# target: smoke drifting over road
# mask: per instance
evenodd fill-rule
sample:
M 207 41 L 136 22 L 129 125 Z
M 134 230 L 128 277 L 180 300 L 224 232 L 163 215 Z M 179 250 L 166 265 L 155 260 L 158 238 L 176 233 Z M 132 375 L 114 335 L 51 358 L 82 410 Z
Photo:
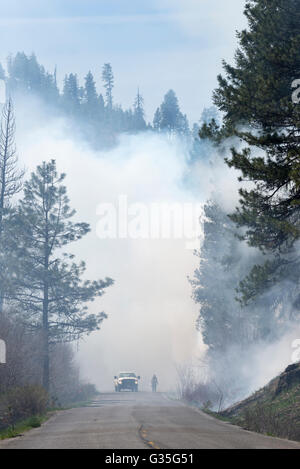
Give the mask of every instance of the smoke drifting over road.
M 44 160 L 56 159 L 58 170 L 67 174 L 66 183 L 72 207 L 76 208 L 78 220 L 91 223 L 91 231 L 86 238 L 71 246 L 70 250 L 87 263 L 87 278 L 101 278 L 108 276 L 115 280 L 115 285 L 101 298 L 91 305 L 91 312 L 105 311 L 109 317 L 104 323 L 101 331 L 94 333 L 79 344 L 78 359 L 83 377 L 95 383 L 99 390 L 113 390 L 113 376 L 120 371 L 136 371 L 141 377 L 140 389 L 149 390 L 151 377 L 155 372 L 159 380 L 159 390 L 175 390 L 178 382 L 177 367 L 181 365 L 199 364 L 198 359 L 206 355 L 200 332 L 195 330 L 195 323 L 200 307 L 191 300 L 191 288 L 187 277 L 192 275 L 199 261 L 189 246 L 191 239 L 176 236 L 173 224 L 170 228 L 170 238 L 145 236 L 141 229 L 144 221 L 142 208 L 153 205 L 189 205 L 196 208 L 193 214 L 194 248 L 201 245 L 201 230 L 197 226 L 200 213 L 199 206 L 212 196 L 229 214 L 238 203 L 238 188 L 237 173 L 227 167 L 220 156 L 215 155 L 213 149 L 207 144 L 208 159 L 194 164 L 192 171 L 188 163 L 188 153 L 185 143 L 177 139 L 152 133 L 122 136 L 117 147 L 108 151 L 94 151 L 74 133 L 70 124 L 65 119 L 49 118 L 37 100 L 17 107 L 17 144 L 21 162 L 27 169 L 27 174 Z M 297 339 L 297 333 L 290 333 L 278 343 L 273 345 L 258 344 L 241 357 L 233 349 L 232 359 L 241 366 L 241 397 L 265 383 L 291 361 L 293 340 Z M 111 220 L 102 208 L 108 206 L 116 208 L 117 215 L 120 196 L 125 197 L 129 208 L 136 208 L 128 216 L 127 222 L 133 226 L 135 236 L 99 236 L 99 225 L 109 233 Z M 249 248 L 241 245 L 241 253 Z M 230 372 L 226 369 L 227 378 Z
M 169 239 L 100 239 L 96 232 L 100 221 L 99 206 L 109 203 L 117 207 L 119 195 L 126 195 L 128 204 L 144 204 L 147 208 L 151 203 L 162 204 L 199 204 L 199 199 L 184 186 L 182 181 L 187 168 L 185 147 L 178 141 L 170 140 L 166 137 L 152 134 L 141 134 L 137 136 L 123 136 L 117 148 L 106 152 L 94 152 L 83 142 L 78 141 L 68 127 L 66 121 L 55 120 L 46 122 L 40 109 L 36 108 L 41 118 L 34 116 L 29 126 L 26 114 L 27 105 L 17 112 L 18 129 L 17 142 L 21 161 L 26 167 L 28 173 L 43 160 L 56 159 L 58 170 L 67 174 L 66 183 L 72 207 L 76 208 L 78 220 L 90 222 L 92 232 L 83 240 L 73 245 L 70 249 L 78 258 L 87 261 L 87 278 L 102 278 L 106 275 L 115 279 L 115 284 L 103 298 L 91 305 L 93 311 L 105 311 L 109 316 L 100 331 L 93 334 L 80 344 L 78 356 L 83 376 L 96 383 L 100 390 L 113 388 L 113 375 L 123 370 L 132 370 L 141 375 L 141 388 L 150 389 L 150 379 L 154 372 L 158 375 L 161 390 L 176 388 L 176 365 L 186 361 L 202 352 L 201 337 L 194 326 L 198 308 L 193 302 L 187 277 L 194 269 L 197 262 L 192 249 L 187 249 L 188 239 L 177 239 L 173 236 Z M 197 228 L 199 216 L 194 221 Z M 135 217 L 129 215 L 129 222 Z

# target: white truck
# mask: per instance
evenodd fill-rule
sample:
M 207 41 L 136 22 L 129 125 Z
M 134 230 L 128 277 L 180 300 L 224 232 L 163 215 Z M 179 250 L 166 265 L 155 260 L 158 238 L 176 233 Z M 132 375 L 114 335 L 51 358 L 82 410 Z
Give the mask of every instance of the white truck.
M 120 372 L 118 376 L 114 376 L 114 380 L 115 392 L 119 392 L 123 390 L 130 390 L 133 392 L 138 392 L 138 381 L 140 378 L 140 376 L 138 376 L 133 372 Z

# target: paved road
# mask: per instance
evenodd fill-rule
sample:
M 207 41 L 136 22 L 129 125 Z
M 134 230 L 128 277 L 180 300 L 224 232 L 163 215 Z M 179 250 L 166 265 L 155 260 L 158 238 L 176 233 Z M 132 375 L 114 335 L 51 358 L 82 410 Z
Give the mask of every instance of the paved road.
M 17 438 L 0 442 L 0 448 L 15 449 L 28 448 L 32 449 L 47 448 L 59 448 L 132 449 L 155 448 L 159 449 L 236 448 L 277 448 L 284 449 L 295 448 L 300 449 L 300 444 L 284 440 L 267 437 L 246 431 L 226 423 L 214 419 L 207 415 L 168 398 L 162 394 L 121 392 L 103 394 L 88 407 L 79 408 L 58 412 L 40 428 L 34 429 Z

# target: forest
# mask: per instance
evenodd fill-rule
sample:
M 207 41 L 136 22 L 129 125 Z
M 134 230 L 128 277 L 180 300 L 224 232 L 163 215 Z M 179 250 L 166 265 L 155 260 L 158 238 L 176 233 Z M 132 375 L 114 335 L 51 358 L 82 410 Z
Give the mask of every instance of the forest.
M 98 74 L 103 86 L 102 93 L 97 89 L 95 77 L 89 70 L 81 84 L 75 71 L 66 75 L 61 89 L 57 81 L 57 69 L 49 73 L 33 54 L 18 53 L 9 56 L 5 65 L 0 67 L 0 78 L 6 83 L 7 101 L 3 107 L 0 140 L 0 323 L 1 337 L 7 341 L 9 367 L 0 367 L 0 394 L 7 397 L 10 390 L 34 386 L 49 393 L 54 403 L 85 399 L 84 386 L 80 381 L 70 344 L 99 329 L 107 317 L 105 312 L 91 314 L 88 305 L 114 286 L 114 279 L 86 280 L 84 262 L 75 262 L 73 254 L 67 248 L 72 242 L 79 242 L 91 229 L 88 223 L 72 221 L 76 211 L 71 208 L 67 192 L 68 176 L 57 169 L 60 164 L 53 159 L 42 162 L 27 179 L 18 161 L 15 136 L 15 114 L 24 99 L 35 97 L 51 116 L 61 116 L 68 121 L 76 138 L 84 140 L 95 151 L 107 151 L 118 146 L 121 135 L 163 135 L 176 145 L 178 140 L 185 143 L 188 170 L 182 182 L 186 187 L 200 185 L 206 176 L 205 168 L 217 166 L 222 162 L 239 173 L 239 203 L 230 214 L 213 193 L 203 201 L 203 216 L 200 221 L 203 229 L 203 239 L 197 251 L 197 269 L 189 275 L 191 294 L 199 312 L 195 327 L 202 336 L 206 351 L 204 359 L 205 377 L 187 379 L 181 393 L 186 400 L 202 402 L 207 401 L 216 409 L 230 404 L 255 390 L 257 361 L 267 348 L 298 327 L 300 310 L 300 266 L 299 249 L 300 227 L 300 154 L 299 145 L 300 105 L 295 97 L 293 83 L 300 79 L 300 12 L 298 0 L 249 0 L 244 8 L 248 26 L 237 33 L 238 46 L 233 63 L 223 62 L 223 71 L 218 77 L 218 85 L 213 94 L 211 107 L 199 110 L 199 121 L 191 125 L 181 108 L 175 90 L 167 91 L 152 120 L 147 122 L 143 94 L 138 88 L 131 109 L 124 109 L 114 99 L 115 76 L 110 62 L 98 67 Z M 186 310 L 186 322 L 193 321 Z
M 57 69 L 52 73 L 45 70 L 44 66 L 39 63 L 35 54 L 27 55 L 23 52 L 19 52 L 14 56 L 8 56 L 6 65 L 7 73 L 0 63 L 0 79 L 5 80 L 7 93 L 16 103 L 28 96 L 33 96 L 41 101 L 47 108 L 48 112 L 69 118 L 74 126 L 74 131 L 89 142 L 94 149 L 107 149 L 116 144 L 121 133 L 135 134 L 146 131 L 171 133 L 191 140 L 197 139 L 200 125 L 204 123 L 208 123 L 213 119 L 218 120 L 216 107 L 204 108 L 199 117 L 199 122 L 194 124 L 191 129 L 186 114 L 182 113 L 175 91 L 171 89 L 164 96 L 162 103 L 158 106 L 151 122 L 146 122 L 144 99 L 138 87 L 131 109 L 123 109 L 121 104 L 115 103 L 113 92 L 115 81 L 112 65 L 107 63 L 100 67 L 98 74 L 103 86 L 103 93 L 98 92 L 95 79 L 91 71 L 87 72 L 83 85 L 79 83 L 78 75 L 74 73 L 67 74 L 63 81 L 63 86 L 60 90 L 57 81 Z

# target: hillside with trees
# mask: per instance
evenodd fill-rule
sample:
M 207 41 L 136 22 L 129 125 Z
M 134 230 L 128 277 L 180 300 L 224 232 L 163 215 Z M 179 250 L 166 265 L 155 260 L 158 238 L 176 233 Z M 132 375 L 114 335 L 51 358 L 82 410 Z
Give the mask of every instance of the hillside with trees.
M 200 252 L 200 264 L 192 280 L 194 300 L 201 305 L 197 324 L 208 347 L 207 357 L 211 364 L 211 375 L 220 384 L 224 393 L 238 397 L 245 396 L 238 388 L 245 378 L 241 370 L 246 370 L 246 379 L 251 379 L 251 357 L 258 351 L 281 338 L 298 324 L 300 312 L 299 281 L 300 195 L 300 143 L 299 136 L 300 108 L 292 98 L 294 80 L 299 79 L 300 13 L 298 0 L 251 0 L 246 3 L 245 12 L 248 22 L 248 28 L 237 33 L 239 46 L 235 54 L 234 64 L 223 63 L 224 73 L 218 77 L 218 86 L 213 95 L 214 103 L 223 116 L 223 121 L 219 122 L 214 118 L 204 123 L 200 131 L 200 136 L 209 140 L 217 152 L 223 155 L 228 166 L 239 171 L 240 175 L 239 203 L 234 213 L 227 214 L 213 202 L 205 206 L 204 242 Z M 225 153 L 229 141 L 232 154 Z M 223 384 L 224 377 L 232 379 Z M 250 251 L 254 254 L 247 258 Z
M 108 149 L 116 145 L 121 134 L 137 134 L 141 132 L 147 132 L 164 133 L 168 135 L 175 135 L 185 140 L 190 150 L 190 159 L 192 163 L 207 157 L 205 147 L 199 137 L 199 129 L 205 123 L 209 124 L 213 120 L 219 122 L 220 118 L 216 107 L 204 108 L 199 118 L 199 122 L 192 125 L 192 131 L 187 116 L 181 111 L 178 98 L 174 90 L 167 91 L 161 103 L 157 108 L 153 118 L 147 121 L 144 98 L 138 86 L 136 95 L 132 100 L 132 106 L 128 109 L 123 109 L 122 105 L 115 102 L 114 96 L 115 78 L 111 63 L 106 63 L 98 69 L 97 77 L 89 70 L 84 79 L 84 83 L 80 84 L 77 73 L 70 73 L 65 76 L 61 90 L 58 84 L 56 67 L 53 73 L 48 72 L 38 61 L 35 54 L 28 56 L 23 52 L 19 52 L 14 56 L 7 57 L 6 72 L 0 63 L 0 79 L 6 80 L 7 96 L 12 98 L 17 111 L 26 98 L 34 97 L 40 100 L 49 115 L 66 117 L 73 127 L 75 133 L 95 149 Z M 96 84 L 97 79 L 102 82 L 103 91 L 99 92 Z

